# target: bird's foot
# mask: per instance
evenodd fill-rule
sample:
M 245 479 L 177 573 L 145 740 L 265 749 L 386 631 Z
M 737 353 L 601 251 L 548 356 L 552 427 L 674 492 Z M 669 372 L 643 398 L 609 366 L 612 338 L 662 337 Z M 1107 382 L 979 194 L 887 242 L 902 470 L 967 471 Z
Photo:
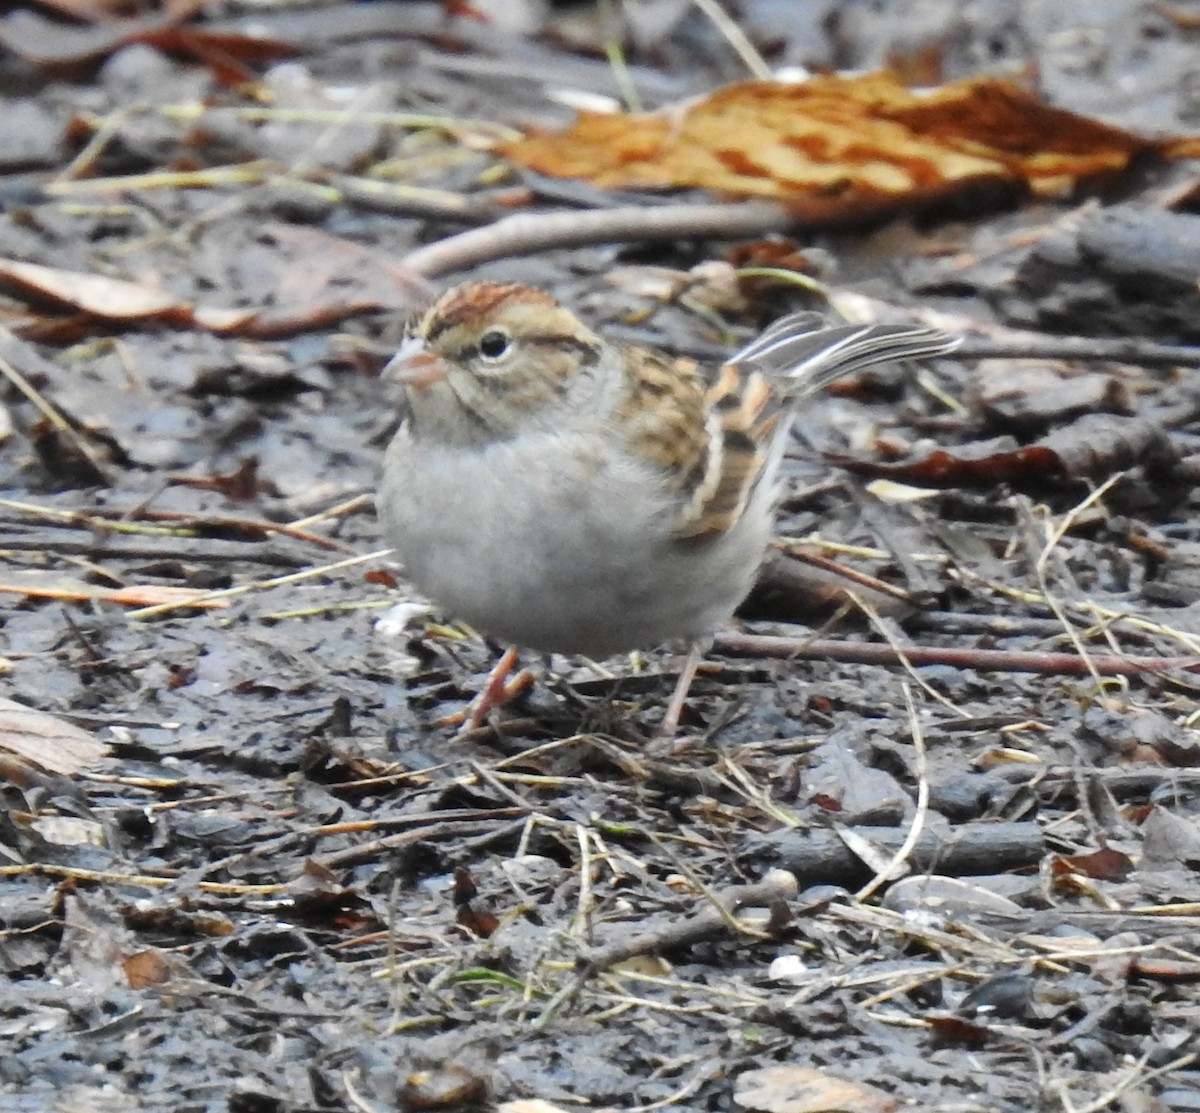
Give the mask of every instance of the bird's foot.
M 510 680 L 510 675 L 518 662 L 518 655 L 515 648 L 509 647 L 490 671 L 483 687 L 464 711 L 442 718 L 438 724 L 442 726 L 458 726 L 456 737 L 461 737 L 487 724 L 494 712 L 515 700 L 530 688 L 536 680 L 536 674 L 527 669 L 520 669 Z

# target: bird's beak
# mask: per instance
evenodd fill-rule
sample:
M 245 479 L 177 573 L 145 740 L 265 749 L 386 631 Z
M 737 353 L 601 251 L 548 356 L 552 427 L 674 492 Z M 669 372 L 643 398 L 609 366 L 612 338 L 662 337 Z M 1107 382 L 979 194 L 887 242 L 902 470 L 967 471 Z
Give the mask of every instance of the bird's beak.
M 404 340 L 394 356 L 384 367 L 380 377 L 388 381 L 400 383 L 408 387 L 426 387 L 442 381 L 448 376 L 449 368 L 445 360 L 429 351 L 422 340 L 417 337 L 409 337 Z

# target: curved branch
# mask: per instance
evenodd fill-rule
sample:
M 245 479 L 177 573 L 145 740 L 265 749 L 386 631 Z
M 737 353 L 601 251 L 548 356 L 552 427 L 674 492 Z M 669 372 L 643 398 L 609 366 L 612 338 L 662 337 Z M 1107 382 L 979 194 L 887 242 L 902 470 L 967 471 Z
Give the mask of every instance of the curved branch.
M 505 257 L 530 254 L 543 250 L 603 244 L 707 237 L 724 238 L 781 231 L 796 226 L 796 217 L 778 204 L 761 201 L 720 204 L 686 204 L 520 214 L 509 216 L 485 227 L 472 229 L 413 251 L 399 261 L 401 266 L 426 278 L 433 278 Z

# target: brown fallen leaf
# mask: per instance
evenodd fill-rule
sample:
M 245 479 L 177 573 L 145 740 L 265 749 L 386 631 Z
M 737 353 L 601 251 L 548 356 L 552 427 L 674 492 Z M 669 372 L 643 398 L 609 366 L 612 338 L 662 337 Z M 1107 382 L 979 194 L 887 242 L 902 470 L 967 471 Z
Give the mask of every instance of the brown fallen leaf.
M 271 225 L 263 229 L 263 240 L 271 239 L 279 249 L 274 283 L 263 290 L 263 305 L 237 308 L 189 303 L 153 286 L 103 275 L 72 271 L 0 257 L 0 283 L 33 301 L 46 303 L 94 318 L 125 325 L 149 321 L 165 322 L 180 328 L 197 327 L 218 334 L 262 338 L 292 335 L 335 324 L 348 317 L 382 308 L 411 307 L 428 299 L 431 289 L 421 278 L 389 262 L 382 254 L 318 230 Z M 60 328 L 61 320 L 21 326 L 23 336 L 36 329 L 44 340 L 46 328 Z
M 90 733 L 46 712 L 0 697 L 0 751 L 6 751 L 38 766 L 47 772 L 68 776 L 76 774 L 95 764 L 109 752 L 109 746 L 96 740 Z
M 1200 153 L 1200 138 L 1149 139 L 1080 115 L 1048 106 L 1015 84 L 986 76 L 925 91 L 912 91 L 887 72 L 852 77 L 819 76 L 797 84 L 755 81 L 728 85 L 699 100 L 656 113 L 602 115 L 585 113 L 564 132 L 534 134 L 499 147 L 515 163 L 553 176 L 584 179 L 603 188 L 705 188 L 740 198 L 769 198 L 785 204 L 802 219 L 815 222 L 877 215 L 897 208 L 1021 191 L 1056 196 L 1085 178 L 1124 170 L 1142 155 L 1181 159 Z
M 290 44 L 262 35 L 207 30 L 199 27 L 157 26 L 134 33 L 129 40 L 152 47 L 165 54 L 179 56 L 191 56 L 206 66 L 219 84 L 229 87 L 252 84 L 259 77 L 255 67 L 295 55 L 296 51 Z
M 1069 873 L 1078 873 L 1095 880 L 1114 881 L 1124 880 L 1133 872 L 1134 863 L 1128 855 L 1108 847 L 1102 847 L 1092 852 L 1074 855 L 1056 855 L 1051 858 L 1050 866 L 1051 872 L 1057 875 Z
M 232 332 L 255 318 L 254 310 L 201 306 L 195 307 L 167 292 L 144 284 L 103 275 L 72 271 L 0 257 L 0 283 L 13 288 L 20 294 L 107 321 L 126 323 L 159 320 L 182 326 L 196 325 L 214 332 Z
M 936 1048 L 978 1049 L 986 1046 L 992 1037 L 987 1028 L 979 1024 L 961 1017 L 943 1016 L 930 1019 L 929 1024 L 932 1044 Z
M 932 487 L 992 487 L 1008 483 L 1036 488 L 1081 479 L 1098 479 L 1138 465 L 1151 465 L 1168 471 L 1181 453 L 1163 426 L 1146 418 L 1090 413 L 1068 427 L 1054 431 L 1035 443 L 1018 447 L 1011 437 L 964 445 L 951 450 L 937 449 L 917 459 L 888 463 L 865 461 L 841 454 L 826 454 L 827 461 L 855 474 Z
M 163 985 L 170 980 L 171 970 L 165 955 L 162 951 L 153 948 L 135 952 L 119 960 L 120 966 L 130 987 L 134 989 Z
M 294 54 L 294 47 L 261 33 L 176 26 L 204 6 L 207 0 L 172 0 L 159 11 L 140 18 L 118 19 L 80 11 L 74 14 L 95 19 L 94 23 L 77 27 L 24 10 L 12 12 L 0 20 L 0 44 L 35 67 L 69 66 L 106 55 L 131 43 L 142 43 L 166 53 L 189 55 L 209 66 L 216 80 L 225 83 L 253 80 L 257 75 L 249 68 L 256 62 L 274 60 Z M 85 0 L 55 0 L 60 7 L 81 9 L 86 7 Z
M 190 308 L 169 293 L 136 283 L 101 275 L 70 271 L 11 259 L 0 259 L 0 280 L 16 288 L 22 293 L 47 299 L 60 305 L 90 313 L 103 318 L 115 320 L 137 320 L 190 314 Z
M 464 1066 L 454 1063 L 443 1063 L 434 1069 L 416 1072 L 407 1076 L 399 1093 L 399 1104 L 401 1108 L 412 1111 L 423 1110 L 446 1110 L 487 1106 L 487 1079 Z

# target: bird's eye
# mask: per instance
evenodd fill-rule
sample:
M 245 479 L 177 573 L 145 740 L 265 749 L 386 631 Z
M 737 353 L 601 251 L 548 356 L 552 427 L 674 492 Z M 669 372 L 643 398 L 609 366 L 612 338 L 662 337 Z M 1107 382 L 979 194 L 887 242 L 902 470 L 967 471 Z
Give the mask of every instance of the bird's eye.
M 479 342 L 479 352 L 484 359 L 490 362 L 494 362 L 503 358 L 508 351 L 511 343 L 511 338 L 507 332 L 499 329 L 493 329 L 483 334 Z

